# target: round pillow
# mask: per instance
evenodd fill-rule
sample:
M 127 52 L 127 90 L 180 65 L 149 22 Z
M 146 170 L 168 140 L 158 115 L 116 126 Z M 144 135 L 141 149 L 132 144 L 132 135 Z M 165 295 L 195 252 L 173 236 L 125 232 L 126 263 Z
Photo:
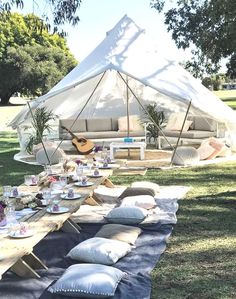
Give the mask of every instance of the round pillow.
M 36 156 L 36 160 L 39 164 L 43 165 L 52 164 L 50 165 L 57 164 L 58 164 L 60 160 L 61 159 L 65 157 L 65 154 L 63 150 L 59 148 L 57 149 L 54 147 L 47 147 L 45 148 L 48 156 L 48 158 L 47 158 L 46 154 L 43 147 L 41 149 L 37 151 Z M 50 164 L 48 160 L 48 159 L 49 158 L 50 162 Z
M 193 165 L 199 162 L 200 159 L 198 151 L 193 147 L 178 147 L 176 150 L 175 154 L 172 158 L 172 163 L 176 165 Z

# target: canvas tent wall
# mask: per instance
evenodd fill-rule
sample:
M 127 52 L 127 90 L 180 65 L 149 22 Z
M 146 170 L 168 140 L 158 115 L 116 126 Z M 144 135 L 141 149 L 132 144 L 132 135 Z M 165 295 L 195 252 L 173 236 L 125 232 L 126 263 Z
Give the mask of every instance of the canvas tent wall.
M 83 110 L 80 117 L 121 116 L 126 114 L 125 101 L 126 86 L 124 82 L 126 79 L 135 96 L 130 92 L 130 113 L 140 113 L 140 107 L 136 101 L 136 97 L 144 104 L 158 102 L 160 109 L 177 112 L 186 110 L 190 100 L 192 101 L 191 109 L 193 113 L 209 116 L 224 125 L 232 145 L 236 143 L 236 113 L 196 80 L 192 75 L 185 70 L 177 63 L 160 55 L 160 51 L 148 38 L 146 32 L 132 21 L 128 16 L 124 16 L 106 35 L 104 40 L 76 67 L 46 94 L 36 99 L 30 103 L 33 110 L 39 107 L 47 107 L 59 118 L 68 118 L 75 117 Z M 19 114 L 8 124 L 19 130 L 25 123 L 29 123 L 31 118 L 28 106 L 25 106 Z

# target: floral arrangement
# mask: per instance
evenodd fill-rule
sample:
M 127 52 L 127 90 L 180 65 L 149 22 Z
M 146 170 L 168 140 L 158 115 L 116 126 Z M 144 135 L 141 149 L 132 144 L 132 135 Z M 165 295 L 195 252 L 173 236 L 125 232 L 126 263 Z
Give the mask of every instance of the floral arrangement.
M 96 153 L 103 150 L 103 147 L 99 145 L 95 145 L 94 149 L 94 153 Z
M 5 226 L 6 224 L 6 217 L 4 211 L 4 210 L 6 206 L 5 202 L 1 200 L 0 203 L 0 226 Z
M 6 203 L 5 202 L 1 200 L 0 203 L 0 214 L 5 212 L 4 211 L 4 210 L 6 206 Z

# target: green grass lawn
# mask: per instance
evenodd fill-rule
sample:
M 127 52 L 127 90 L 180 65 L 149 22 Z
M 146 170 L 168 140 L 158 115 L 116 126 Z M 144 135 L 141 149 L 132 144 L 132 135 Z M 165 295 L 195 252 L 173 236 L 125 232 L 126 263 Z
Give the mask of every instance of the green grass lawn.
M 236 176 L 235 172 L 236 162 L 200 167 L 168 170 L 164 171 L 158 170 L 149 170 L 145 177 L 137 176 L 114 176 L 110 178 L 114 183 L 127 185 L 134 181 L 145 179 L 163 185 L 183 185 L 192 187 L 186 198 L 179 202 L 178 221 L 169 240 L 166 250 L 152 273 L 152 299 L 205 299 L 209 298 L 220 299 L 231 299 L 236 298 L 235 280 L 236 274 L 236 256 L 235 252 L 236 244 Z M 0 140 L 0 185 L 6 184 L 17 185 L 23 183 L 23 175 L 40 172 L 42 167 L 31 166 L 14 161 L 13 156 L 17 151 L 18 144 L 16 139 L 3 136 Z
M 215 93 L 222 101 L 233 109 L 236 110 L 236 90 L 221 90 L 217 91 L 214 91 L 214 95 Z

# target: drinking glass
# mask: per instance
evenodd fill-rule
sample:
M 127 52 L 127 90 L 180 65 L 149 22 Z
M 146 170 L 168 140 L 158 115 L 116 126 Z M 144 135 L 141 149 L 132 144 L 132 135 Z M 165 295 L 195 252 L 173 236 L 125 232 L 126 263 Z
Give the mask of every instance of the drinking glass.
M 30 186 L 32 183 L 32 179 L 31 175 L 25 175 L 24 177 L 24 181 L 25 185 Z
M 78 181 L 81 181 L 81 177 L 83 176 L 83 166 L 78 165 L 76 169 L 76 173 L 77 175 Z
M 63 191 L 64 194 L 65 192 L 65 190 L 64 190 L 67 184 L 67 176 L 60 176 L 59 178 L 59 182 L 61 187 Z
M 5 212 L 7 220 L 8 225 L 9 224 L 11 223 L 15 223 L 17 222 L 15 212 L 15 207 L 14 203 L 11 202 L 10 201 L 5 209 Z
M 9 185 L 5 185 L 7 186 L 3 186 L 3 195 L 7 200 L 10 196 L 11 194 L 11 190 L 13 188 Z
M 51 190 L 49 189 L 44 189 L 43 194 L 43 198 L 45 201 L 45 205 L 48 205 L 50 203 L 51 195 Z

